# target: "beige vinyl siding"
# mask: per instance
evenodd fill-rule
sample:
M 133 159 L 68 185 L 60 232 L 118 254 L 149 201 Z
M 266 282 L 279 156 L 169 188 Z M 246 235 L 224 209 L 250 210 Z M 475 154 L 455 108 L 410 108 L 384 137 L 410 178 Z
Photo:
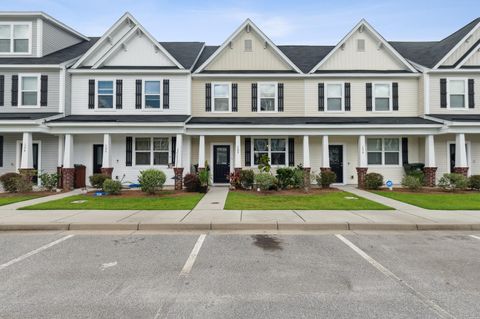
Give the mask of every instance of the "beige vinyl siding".
M 221 53 L 212 60 L 210 64 L 204 69 L 209 71 L 216 70 L 283 70 L 287 71 L 292 69 L 274 50 L 271 46 L 265 45 L 265 41 L 252 29 L 248 34 L 244 29 L 231 41 L 231 48 L 228 44 Z M 244 47 L 244 40 L 252 40 L 252 52 L 245 52 Z
M 375 78 L 314 78 L 305 80 L 306 116 L 327 116 L 338 117 L 361 116 L 375 117 L 396 116 L 418 116 L 420 113 L 418 105 L 419 97 L 419 78 Z M 328 83 L 331 82 L 349 82 L 351 85 L 351 111 L 341 112 L 336 112 L 318 111 L 318 83 Z M 399 111 L 381 112 L 366 111 L 366 83 L 393 83 L 398 82 L 399 98 Z
M 430 114 L 480 114 L 480 74 L 476 73 L 460 73 L 456 74 L 452 73 L 444 74 L 430 74 Z M 441 108 L 440 99 L 440 79 L 447 78 L 474 79 L 475 87 L 475 107 L 472 109 L 468 108 L 468 103 L 466 109 L 457 109 Z M 447 92 L 448 90 L 448 80 L 447 82 Z M 467 89 L 467 98 L 468 96 L 468 87 Z
M 477 29 L 471 36 L 468 40 L 468 42 L 466 41 L 461 44 L 445 61 L 445 62 L 441 64 L 444 66 L 450 66 L 456 63 L 471 47 L 473 45 L 480 39 L 480 28 L 477 28 Z
M 436 164 L 438 168 L 436 176 L 437 176 L 437 180 L 443 176 L 443 174 L 450 172 L 449 151 L 449 143 L 455 143 L 456 135 L 454 134 L 435 135 L 435 154 Z M 465 139 L 469 146 L 470 147 L 468 156 L 469 170 L 469 174 L 474 175 L 480 174 L 480 136 L 473 134 L 466 134 Z
M 320 66 L 319 70 L 407 70 L 409 69 L 384 46 L 380 48 L 378 47 L 380 39 L 378 39 L 366 29 L 362 32 L 356 31 L 345 41 L 343 49 L 339 48 Z M 357 52 L 357 40 L 364 39 L 365 41 L 365 52 Z
M 66 31 L 62 30 L 48 21 L 43 20 L 43 56 L 47 55 L 51 53 L 73 45 L 83 41 L 77 37 Z
M 478 51 L 477 51 L 468 59 L 464 65 L 467 66 L 480 66 L 480 52 Z
M 55 112 L 59 112 L 59 94 L 60 86 L 59 81 L 60 73 L 59 71 L 26 69 L 16 70 L 9 69 L 0 71 L 0 74 L 5 76 L 4 93 L 4 106 L 0 108 L 1 112 Z M 14 106 L 11 106 L 11 100 L 12 94 L 11 90 L 12 86 L 12 75 L 24 74 L 28 74 L 28 73 L 44 75 L 48 75 L 48 106 L 44 107 L 38 107 L 30 108 Z M 20 90 L 20 78 L 19 80 L 19 92 Z M 20 106 L 20 98 L 18 101 Z M 40 92 L 38 92 L 40 98 Z

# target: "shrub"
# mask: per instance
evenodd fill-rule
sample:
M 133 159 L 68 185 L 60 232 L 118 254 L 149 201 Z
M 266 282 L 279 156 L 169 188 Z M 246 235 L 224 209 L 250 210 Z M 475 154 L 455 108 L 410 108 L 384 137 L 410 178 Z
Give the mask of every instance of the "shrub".
M 210 171 L 206 169 L 202 170 L 198 173 L 199 183 L 200 181 L 200 187 L 205 188 L 209 188 L 207 187 L 211 184 L 210 179 Z
M 383 184 L 383 177 L 381 174 L 375 173 L 367 173 L 365 177 L 365 186 L 368 190 L 369 189 L 375 190 L 380 188 Z
M 253 170 L 244 170 L 240 171 L 240 183 L 242 188 L 246 189 L 250 189 L 253 187 L 255 179 L 255 174 Z
M 422 180 L 421 180 L 417 177 L 413 175 L 406 175 L 402 180 L 402 186 L 411 190 L 414 191 L 418 190 L 422 188 L 423 184 Z
M 294 169 L 290 168 L 278 168 L 276 171 L 276 176 L 278 183 L 278 187 L 281 189 L 285 189 L 291 187 L 295 184 L 295 173 Z
M 445 190 L 451 191 L 455 191 L 462 190 L 466 189 L 468 185 L 468 181 L 466 177 L 464 175 L 460 174 L 453 173 L 449 174 L 447 173 L 442 176 L 439 181 L 438 186 Z
M 102 190 L 108 194 L 113 195 L 117 195 L 121 194 L 122 187 L 122 183 L 121 182 L 117 180 L 113 180 L 108 178 L 108 179 L 105 180 L 102 186 Z
M 303 167 L 299 166 L 294 169 L 293 183 L 292 186 L 294 188 L 302 188 L 304 185 L 304 172 Z
M 13 172 L 9 173 L 7 173 L 0 176 L 0 183 L 2 184 L 3 188 L 6 192 L 11 192 L 9 193 L 17 192 L 17 179 L 21 178 L 21 175 L 17 173 Z
M 409 164 L 404 164 L 403 167 L 406 175 L 411 175 L 411 173 L 416 174 L 414 173 L 422 172 L 423 174 L 423 169 L 425 165 L 422 163 L 407 163 Z
M 268 173 L 260 173 L 255 175 L 255 182 L 258 188 L 259 188 L 263 191 L 266 191 L 271 189 L 275 189 L 277 185 L 277 179 L 272 175 Z
M 471 175 L 468 182 L 468 187 L 475 190 L 480 190 L 480 175 Z
M 97 188 L 99 189 L 103 187 L 103 184 L 105 180 L 109 179 L 110 178 L 106 175 L 97 173 L 92 175 L 89 178 L 90 183 L 92 187 Z
M 332 171 L 327 170 L 320 173 L 320 174 L 316 176 L 317 185 L 323 188 L 330 188 L 331 184 L 333 184 L 336 180 L 336 173 Z
M 197 175 L 195 174 L 189 173 L 191 174 L 186 174 L 184 177 L 184 185 L 187 191 L 190 192 L 198 192 L 200 187 L 200 181 Z
M 240 179 L 240 173 L 237 171 L 233 171 L 235 172 L 230 173 L 229 178 L 229 182 L 231 186 L 232 187 L 236 189 L 237 189 L 241 188 Z
M 20 193 L 24 193 L 31 192 L 33 189 L 32 177 L 31 174 L 27 173 L 25 174 L 20 174 L 20 178 L 15 179 L 16 189 L 16 191 Z
M 50 174 L 48 173 L 43 173 L 39 175 L 39 177 L 41 181 L 42 186 L 49 191 L 52 191 L 57 188 L 58 181 L 59 175 L 55 173 Z
M 270 158 L 265 154 L 260 157 L 258 165 L 258 170 L 259 168 L 260 172 L 267 173 L 269 173 L 271 169 Z
M 140 184 L 142 191 L 151 194 L 155 194 L 158 190 L 162 188 L 166 180 L 166 175 L 162 171 L 155 169 L 146 169 L 148 170 L 141 171 L 138 180 Z

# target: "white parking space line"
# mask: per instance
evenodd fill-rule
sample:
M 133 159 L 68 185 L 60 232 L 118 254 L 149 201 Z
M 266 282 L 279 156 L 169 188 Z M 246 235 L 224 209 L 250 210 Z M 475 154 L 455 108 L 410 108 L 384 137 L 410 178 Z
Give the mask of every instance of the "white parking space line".
M 480 240 L 480 237 L 479 236 L 471 235 L 470 236 L 470 237 Z
M 11 260 L 8 262 L 0 265 L 0 270 L 2 270 L 14 264 L 24 260 L 27 258 L 32 256 L 47 249 L 60 243 L 74 236 L 75 235 L 68 235 L 66 236 L 61 238 L 50 243 L 40 247 L 21 256 Z
M 198 239 L 183 268 L 181 272 L 180 271 L 180 276 L 185 276 L 189 274 L 193 266 L 199 252 L 201 248 L 206 237 L 206 234 L 201 234 Z
M 398 283 L 415 296 L 424 304 L 436 313 L 441 318 L 455 318 L 455 317 L 437 304 L 435 302 L 416 290 L 411 286 L 381 264 L 371 257 L 366 253 L 350 241 L 341 235 L 339 234 L 334 235 L 367 261 L 378 270 L 388 277 L 392 279 Z

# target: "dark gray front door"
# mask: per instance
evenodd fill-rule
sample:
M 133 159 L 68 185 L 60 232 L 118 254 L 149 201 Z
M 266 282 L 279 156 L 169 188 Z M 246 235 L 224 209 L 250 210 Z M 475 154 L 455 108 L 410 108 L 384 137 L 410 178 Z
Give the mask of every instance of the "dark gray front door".
M 103 161 L 103 144 L 96 144 L 94 145 L 93 146 L 93 173 L 101 173 L 101 169 Z
M 213 154 L 214 159 L 213 166 L 213 179 L 214 183 L 229 183 L 230 165 L 230 145 L 214 145 Z
M 330 145 L 329 148 L 330 167 L 333 172 L 335 172 L 336 176 L 336 183 L 342 183 L 344 182 L 343 177 L 343 146 L 341 145 Z

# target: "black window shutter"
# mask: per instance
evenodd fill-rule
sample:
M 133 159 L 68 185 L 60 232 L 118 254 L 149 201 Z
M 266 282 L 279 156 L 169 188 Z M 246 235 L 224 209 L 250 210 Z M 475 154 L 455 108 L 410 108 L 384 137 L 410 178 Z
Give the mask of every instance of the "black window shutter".
M 245 166 L 251 166 L 251 138 L 245 138 L 245 158 Z
M 126 139 L 126 166 L 132 166 L 132 157 L 133 143 L 133 139 L 131 136 L 127 136 Z
M 0 136 L 0 167 L 3 167 L 3 155 L 4 151 L 3 153 L 4 145 L 4 140 L 3 136 Z
M 440 79 L 440 104 L 441 108 L 446 108 L 447 106 L 447 81 L 445 78 L 441 78 L 443 79 Z
M 324 111 L 325 109 L 324 89 L 324 83 L 318 83 L 318 111 Z
M 366 83 L 366 111 L 372 111 L 372 83 Z
M 40 100 L 40 106 L 47 106 L 48 104 L 48 76 L 46 75 L 41 75 L 41 79 Z
M 257 112 L 257 83 L 252 83 L 251 92 L 251 98 L 252 108 L 252 112 Z
M 475 97 L 474 86 L 474 79 L 469 79 L 468 82 L 468 92 L 469 108 L 474 108 L 475 106 L 475 102 L 474 95 Z
M 238 87 L 237 83 L 232 83 L 232 112 L 238 112 Z
M 138 79 L 137 78 L 135 88 L 136 86 L 135 93 L 135 105 L 136 109 L 141 109 L 142 107 L 142 80 Z
M 5 87 L 4 75 L 0 75 L 0 106 L 4 106 L 4 85 Z
M 12 75 L 11 94 L 11 105 L 14 106 L 18 106 L 18 75 Z
M 116 109 L 122 109 L 123 103 L 123 81 L 119 79 L 117 80 L 116 81 Z
M 211 83 L 206 83 L 205 86 L 205 111 L 207 112 L 211 112 L 212 108 L 211 90 Z
M 175 165 L 176 153 L 176 138 L 174 135 L 171 139 L 171 143 L 172 143 L 171 148 L 172 152 L 171 150 L 171 162 L 174 166 Z
M 284 84 L 282 83 L 278 83 L 278 112 L 283 112 L 284 110 Z
M 344 100 L 345 106 L 345 111 L 351 111 L 351 86 L 348 82 L 344 84 L 344 94 L 345 102 Z
M 294 138 L 288 138 L 288 165 L 290 166 L 294 166 L 295 164 L 295 152 L 294 147 L 295 143 L 294 142 Z
M 392 89 L 393 107 L 393 111 L 398 111 L 399 109 L 399 103 L 398 98 L 399 100 L 398 91 L 398 84 L 397 82 L 393 82 L 392 85 Z
M 169 90 L 170 92 L 169 83 L 169 79 L 164 79 L 163 82 L 163 109 L 169 109 Z
M 403 165 L 408 164 L 408 139 L 409 138 L 405 137 L 403 138 L 402 139 L 402 163 Z
M 89 80 L 88 89 L 88 109 L 94 109 L 95 105 L 95 80 L 91 79 Z

